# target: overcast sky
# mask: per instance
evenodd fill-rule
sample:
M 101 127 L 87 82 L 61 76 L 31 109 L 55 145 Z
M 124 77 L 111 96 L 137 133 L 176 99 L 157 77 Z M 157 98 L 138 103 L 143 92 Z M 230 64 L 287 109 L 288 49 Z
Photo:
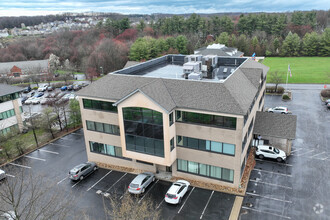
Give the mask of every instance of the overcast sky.
M 330 0 L 205 0 L 122 0 L 0 0 L 0 16 L 14 16 L 55 14 L 65 12 L 87 12 L 91 11 L 98 12 L 113 12 L 125 14 L 141 14 L 164 13 L 178 14 L 189 13 L 205 13 L 228 12 L 281 12 L 299 10 L 328 10 L 330 7 Z

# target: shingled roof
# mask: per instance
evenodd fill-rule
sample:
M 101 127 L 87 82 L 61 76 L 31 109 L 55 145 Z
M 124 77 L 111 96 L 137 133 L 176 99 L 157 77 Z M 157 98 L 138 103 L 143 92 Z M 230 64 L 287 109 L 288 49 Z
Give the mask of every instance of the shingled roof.
M 17 92 L 20 92 L 24 90 L 23 88 L 15 86 L 13 86 L 5 84 L 0 84 L 0 96 L 2 96 L 10 94 Z
M 295 139 L 296 135 L 296 129 L 297 117 L 298 116 L 289 114 L 290 115 L 282 114 L 277 114 L 266 112 L 259 112 L 259 110 L 256 114 L 254 129 L 253 133 L 258 135 L 265 136 L 275 137 L 278 138 Z
M 98 98 L 111 100 L 118 103 L 137 92 L 143 93 L 161 106 L 169 112 L 175 108 L 182 108 L 232 114 L 245 115 L 247 112 L 258 90 L 261 76 L 265 76 L 266 72 L 261 68 L 255 68 L 251 71 L 244 64 L 251 65 L 249 62 L 257 63 L 258 62 L 246 60 L 246 62 L 223 82 L 198 81 L 192 80 L 145 77 L 140 75 L 109 74 L 101 79 L 80 90 L 77 94 L 84 97 Z

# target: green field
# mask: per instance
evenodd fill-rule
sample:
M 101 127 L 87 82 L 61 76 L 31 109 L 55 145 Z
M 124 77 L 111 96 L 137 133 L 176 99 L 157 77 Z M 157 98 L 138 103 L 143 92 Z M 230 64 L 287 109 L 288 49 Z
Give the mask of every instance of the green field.
M 284 84 L 286 80 L 286 76 L 288 69 L 288 64 L 290 64 L 291 71 L 292 73 L 292 77 L 289 76 L 288 83 L 298 83 L 313 84 L 311 83 L 320 84 L 330 84 L 330 57 L 267 57 L 262 63 L 270 68 L 269 73 L 267 79 L 269 79 L 272 72 L 279 71 L 283 75 Z

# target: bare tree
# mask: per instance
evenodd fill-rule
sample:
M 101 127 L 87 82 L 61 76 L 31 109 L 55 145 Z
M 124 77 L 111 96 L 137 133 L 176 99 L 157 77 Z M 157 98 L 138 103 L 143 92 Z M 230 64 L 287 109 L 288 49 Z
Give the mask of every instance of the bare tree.
M 53 110 L 51 107 L 46 107 L 48 108 L 43 109 L 43 115 L 40 121 L 41 122 L 40 124 L 51 134 L 53 139 L 55 138 L 54 132 L 53 129 L 54 121 L 56 120 L 56 116 L 54 115 Z
M 119 220 L 146 220 L 144 219 L 153 220 L 158 220 L 160 217 L 160 210 L 157 210 L 154 202 L 148 197 L 143 200 L 139 205 L 138 202 L 138 197 L 128 194 L 130 193 L 125 193 L 122 199 L 120 200 L 118 195 L 110 196 L 109 199 L 104 198 L 103 204 L 104 204 L 105 213 L 107 218 L 110 217 L 110 219 Z M 110 206 L 107 204 L 110 204 L 111 209 L 107 208 Z
M 69 195 L 64 191 L 59 189 L 56 184 L 47 180 L 45 177 L 33 175 L 31 172 L 27 173 L 22 172 L 12 173 L 16 177 L 7 177 L 0 186 L 0 215 L 5 213 L 10 214 L 13 219 L 27 219 L 31 220 L 40 219 L 64 219 L 68 218 L 69 212 L 72 207 L 74 201 L 73 197 Z
M 283 77 L 283 73 L 281 73 L 278 71 L 273 71 L 275 72 L 271 72 L 269 79 L 270 84 L 271 83 L 274 83 L 275 85 L 275 94 L 277 91 L 278 85 L 284 82 Z

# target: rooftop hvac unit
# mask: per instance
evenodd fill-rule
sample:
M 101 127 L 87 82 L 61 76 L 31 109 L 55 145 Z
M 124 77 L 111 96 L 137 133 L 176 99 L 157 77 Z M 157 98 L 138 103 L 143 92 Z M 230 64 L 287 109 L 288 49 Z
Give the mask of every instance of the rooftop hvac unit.
M 201 80 L 202 78 L 202 73 L 192 73 L 188 75 L 188 79 L 195 80 Z

